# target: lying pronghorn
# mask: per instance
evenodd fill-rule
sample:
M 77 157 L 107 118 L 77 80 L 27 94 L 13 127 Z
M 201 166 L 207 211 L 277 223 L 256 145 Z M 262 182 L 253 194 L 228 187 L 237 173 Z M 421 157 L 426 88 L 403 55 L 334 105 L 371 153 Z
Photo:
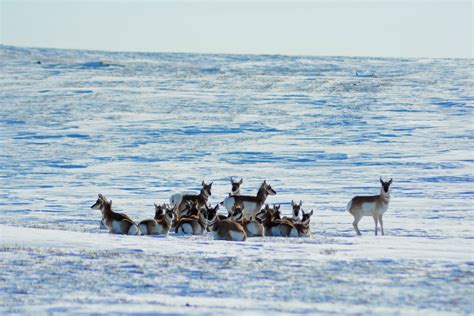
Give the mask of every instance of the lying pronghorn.
M 247 236 L 245 231 L 241 224 L 232 219 L 226 219 L 220 220 L 217 214 L 218 205 L 208 215 L 208 222 L 207 222 L 210 232 L 214 233 L 214 238 L 220 240 L 241 241 L 245 241 Z
M 155 215 L 154 219 L 145 220 L 139 223 L 138 226 L 140 230 L 142 235 L 167 235 L 171 227 L 173 221 L 175 217 L 174 210 L 171 208 L 167 208 L 166 205 L 160 206 L 155 204 Z M 165 209 L 167 212 L 163 213 Z
M 230 196 L 224 199 L 224 200 L 221 204 L 229 211 L 231 211 L 233 206 L 239 202 L 247 212 L 245 214 L 245 219 L 255 218 L 255 215 L 261 208 L 263 206 L 268 195 L 275 195 L 276 193 L 269 184 L 268 185 L 265 180 L 261 185 L 256 196 L 247 196 L 243 195 L 237 196 Z
M 282 220 L 279 210 L 280 206 L 278 205 L 274 205 L 273 209 L 266 205 L 264 210 L 265 214 L 260 216 L 260 212 L 258 217 L 262 218 L 262 223 L 265 229 L 265 236 L 295 237 L 298 237 L 298 232 L 294 225 L 290 221 L 286 220 Z
M 293 200 L 292 199 L 291 203 L 293 214 L 293 216 L 291 217 L 283 217 L 283 220 L 287 220 L 293 223 L 301 222 L 300 221 L 299 214 L 301 210 L 302 205 L 302 201 L 299 202 L 299 204 L 295 204 Z
M 297 229 L 299 238 L 300 237 L 309 237 L 311 236 L 310 223 L 310 218 L 313 214 L 313 210 L 309 211 L 311 212 L 306 213 L 302 210 L 302 217 L 301 221 L 295 222 L 293 222 L 294 227 Z
M 212 182 L 207 184 L 202 180 L 202 188 L 199 194 L 195 195 L 179 193 L 174 194 L 170 197 L 170 201 L 171 207 L 175 209 L 177 219 L 179 220 L 181 216 L 181 211 L 186 208 L 187 200 L 192 202 L 197 201 L 199 208 L 205 207 L 208 199 L 211 195 Z
M 102 221 L 109 230 L 110 233 L 117 234 L 140 235 L 140 231 L 136 223 L 132 220 L 126 215 L 112 211 L 112 200 L 108 201 L 106 197 L 99 193 L 98 200 L 90 207 L 93 209 L 100 209 L 102 213 Z
M 240 195 L 240 187 L 243 182 L 243 178 L 240 179 L 240 181 L 234 181 L 232 177 L 230 178 L 231 184 L 231 192 L 229 196 L 236 195 Z
M 378 233 L 378 222 L 380 222 L 381 230 L 382 235 L 384 235 L 382 215 L 387 211 L 389 203 L 390 195 L 390 186 L 392 182 L 392 178 L 388 182 L 384 182 L 380 177 L 381 189 L 380 194 L 372 196 L 357 196 L 353 198 L 347 205 L 347 209 L 354 217 L 353 227 L 358 235 L 361 235 L 358 225 L 359 222 L 363 216 L 371 216 L 374 218 L 375 226 L 375 235 L 379 234 Z
M 203 208 L 199 208 L 199 203 L 196 199 L 194 202 L 189 201 L 187 202 L 188 206 L 184 211 L 186 211 L 186 215 L 183 211 L 183 216 L 177 221 L 175 231 L 178 234 L 183 234 L 202 235 L 207 232 L 207 211 Z
M 257 215 L 253 218 L 249 219 L 245 219 L 244 210 L 242 206 L 239 204 L 233 207 L 232 215 L 232 219 L 236 221 L 241 224 L 244 229 L 246 233 L 247 237 L 260 237 L 264 236 L 264 228 L 263 226 L 257 217 Z

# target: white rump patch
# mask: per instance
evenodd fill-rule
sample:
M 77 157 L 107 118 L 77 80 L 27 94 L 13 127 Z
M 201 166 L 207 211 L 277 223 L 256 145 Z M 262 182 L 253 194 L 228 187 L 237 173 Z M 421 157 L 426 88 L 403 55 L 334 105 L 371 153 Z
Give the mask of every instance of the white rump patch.
M 169 198 L 170 203 L 173 208 L 180 204 L 182 204 L 181 203 L 183 199 L 183 194 L 181 193 L 176 193 L 172 195 L 171 194 L 170 200 Z
M 186 223 L 184 224 L 182 224 L 178 230 L 178 234 L 193 234 L 192 226 L 190 224 Z
M 137 225 L 131 225 L 128 231 L 128 235 L 141 235 L 140 230 Z
M 232 240 L 237 241 L 241 241 L 245 240 L 245 234 L 243 232 L 231 231 L 230 230 L 230 235 Z
M 143 224 L 141 224 L 138 226 L 140 231 L 142 235 L 146 235 L 148 234 L 147 229 L 147 225 Z

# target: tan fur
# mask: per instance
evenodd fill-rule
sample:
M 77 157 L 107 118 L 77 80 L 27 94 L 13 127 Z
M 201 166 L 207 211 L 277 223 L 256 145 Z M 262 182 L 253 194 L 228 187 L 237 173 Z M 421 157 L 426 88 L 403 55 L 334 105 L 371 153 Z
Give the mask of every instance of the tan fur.
M 208 225 L 210 232 L 214 233 L 215 239 L 223 240 L 236 241 L 245 241 L 247 237 L 246 231 L 241 224 L 236 221 L 232 219 L 228 219 L 220 220 L 216 214 L 214 214 L 214 217 L 208 221 Z

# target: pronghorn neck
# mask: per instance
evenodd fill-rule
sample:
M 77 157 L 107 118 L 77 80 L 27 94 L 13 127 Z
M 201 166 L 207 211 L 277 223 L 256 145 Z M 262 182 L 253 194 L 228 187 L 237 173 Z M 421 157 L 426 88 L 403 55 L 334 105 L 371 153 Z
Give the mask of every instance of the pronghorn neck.
M 208 219 L 207 222 L 207 226 L 208 226 L 210 230 L 214 230 L 215 226 L 219 219 L 218 218 L 217 212 L 211 220 Z
M 204 203 L 205 205 L 207 202 L 209 197 L 207 193 L 204 189 L 205 188 L 201 189 L 199 196 L 198 196 Z
M 261 187 L 258 192 L 256 197 L 258 202 L 261 204 L 263 204 L 265 201 L 268 195 L 268 193 L 264 187 Z
M 165 213 L 164 220 L 165 221 L 167 225 L 171 226 L 173 220 L 173 216 L 169 216 L 169 213 Z
M 106 218 L 112 215 L 113 212 L 111 207 L 110 203 L 103 203 L 101 209 L 103 217 Z
M 239 195 L 240 197 L 240 188 L 238 188 L 238 189 L 234 191 L 234 189 L 231 193 L 231 195 Z
M 390 191 L 388 192 L 384 192 L 383 188 L 382 187 L 380 194 L 381 199 L 386 203 L 388 203 L 390 199 Z

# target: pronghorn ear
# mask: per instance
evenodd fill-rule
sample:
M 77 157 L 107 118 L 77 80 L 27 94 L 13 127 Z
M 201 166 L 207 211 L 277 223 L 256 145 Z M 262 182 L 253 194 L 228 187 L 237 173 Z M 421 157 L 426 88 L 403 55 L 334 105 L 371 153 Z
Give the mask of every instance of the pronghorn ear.
M 292 199 L 291 201 L 291 205 L 293 208 L 294 204 L 294 201 Z
M 239 184 L 242 184 L 243 182 L 243 178 L 241 178 L 239 182 Z
M 310 213 L 309 211 L 309 215 L 312 216 L 313 214 L 313 208 Z
M 231 184 L 233 184 L 233 179 L 234 178 L 230 177 Z
M 155 208 L 158 208 L 158 206 L 155 202 L 154 204 Z
M 391 184 L 393 179 L 391 178 L 388 183 L 389 183 L 389 186 Z
M 110 206 L 112 206 L 112 200 L 109 201 Z
M 209 186 L 212 186 L 213 182 L 210 182 Z
M 204 179 L 201 184 L 203 187 L 205 184 Z

